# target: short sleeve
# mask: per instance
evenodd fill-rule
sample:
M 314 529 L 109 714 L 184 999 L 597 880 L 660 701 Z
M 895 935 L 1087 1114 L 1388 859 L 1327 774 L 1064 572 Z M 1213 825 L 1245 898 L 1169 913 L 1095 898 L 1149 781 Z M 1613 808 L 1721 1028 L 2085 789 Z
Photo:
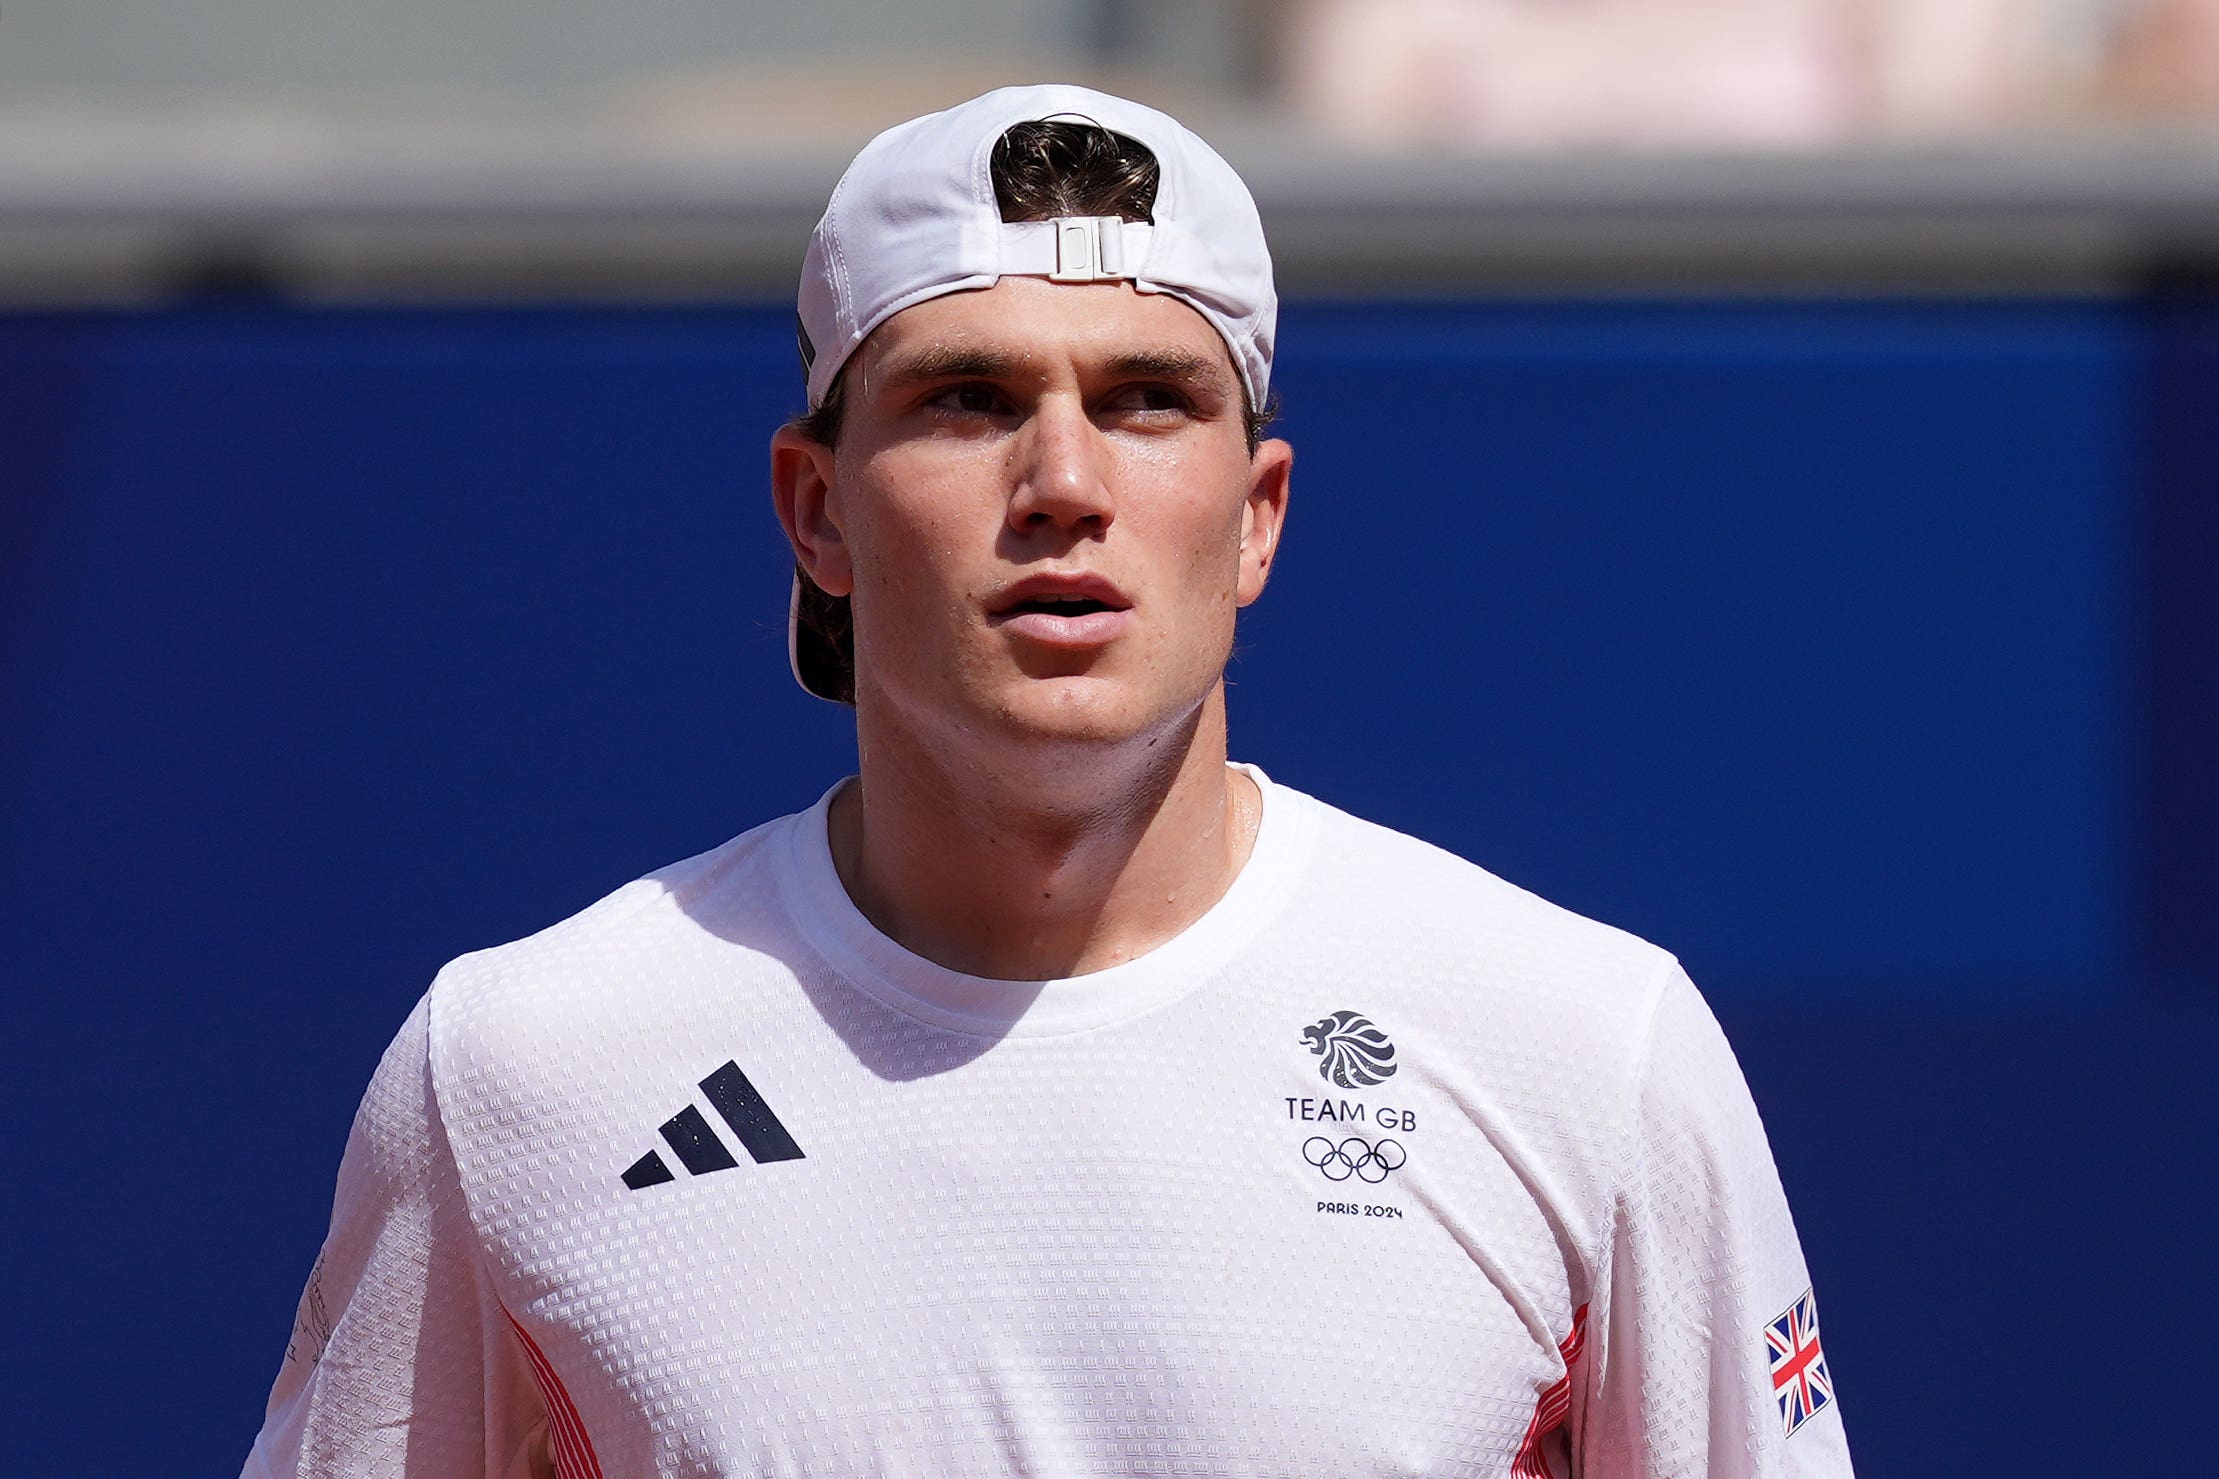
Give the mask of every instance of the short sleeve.
M 1643 1052 L 1624 1176 L 1617 1195 L 1606 1274 L 1599 1290 L 1577 1445 L 1582 1479 L 1848 1479 L 1852 1472 L 1841 1416 L 1824 1359 L 1812 1285 L 1767 1140 L 1738 1064 L 1711 1012 L 1676 966 L 1662 988 Z
M 244 1478 L 456 1479 L 460 1476 L 511 1479 L 550 1474 L 544 1410 L 498 1302 L 484 1281 L 456 1169 L 441 1125 L 429 1067 L 427 995 L 388 1048 L 357 1113 L 341 1164 L 330 1230 L 313 1268 Z

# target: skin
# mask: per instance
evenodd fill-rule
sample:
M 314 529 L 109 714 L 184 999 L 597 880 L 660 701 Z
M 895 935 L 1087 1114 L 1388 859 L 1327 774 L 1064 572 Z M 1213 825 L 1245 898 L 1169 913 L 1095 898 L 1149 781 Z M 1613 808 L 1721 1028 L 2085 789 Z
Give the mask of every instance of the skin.
M 1261 596 L 1284 525 L 1292 452 L 1282 440 L 1246 448 L 1239 381 L 1223 339 L 1186 303 L 1119 283 L 1067 284 L 1018 277 L 907 308 L 874 331 L 847 364 L 848 409 L 837 449 L 785 427 L 771 441 L 774 502 L 801 565 L 826 592 L 850 596 L 856 635 L 860 781 L 835 799 L 830 822 L 833 857 L 852 899 L 877 928 L 915 953 L 961 972 L 1002 979 L 1040 980 L 1087 973 L 1133 958 L 1176 934 L 1220 898 L 1248 857 L 1262 805 L 1253 783 L 1227 767 L 1224 679 L 1237 610 Z M 1107 580 L 1124 615 L 1091 621 L 1012 617 L 1012 586 L 1041 575 Z

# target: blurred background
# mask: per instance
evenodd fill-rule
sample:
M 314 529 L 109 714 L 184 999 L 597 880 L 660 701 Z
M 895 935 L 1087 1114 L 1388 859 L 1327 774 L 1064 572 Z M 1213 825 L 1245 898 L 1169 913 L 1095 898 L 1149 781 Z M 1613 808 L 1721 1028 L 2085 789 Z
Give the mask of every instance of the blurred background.
M 1767 1118 L 1820 1290 L 1826 1347 L 1864 1476 L 2198 1472 L 2196 1423 L 2168 1428 L 2160 1378 L 2209 1383 L 2219 1029 L 2219 0 L 941 0 L 937 3 L 207 0 L 15 0 L 0 10 L 0 968 L 10 1014 L 10 1474 L 231 1474 L 244 1457 L 320 1236 L 347 1121 L 381 1047 L 444 958 L 542 927 L 634 875 L 811 800 L 853 761 L 844 713 L 802 697 L 784 672 L 785 557 L 763 493 L 764 438 L 800 404 L 790 300 L 805 237 L 848 154 L 880 127 L 1010 81 L 1084 80 L 1172 109 L 1243 169 L 1267 217 L 1286 299 L 1278 387 L 1301 462 L 1287 554 L 1234 667 L 1234 750 L 1286 780 L 1676 949 L 1715 1002 Z

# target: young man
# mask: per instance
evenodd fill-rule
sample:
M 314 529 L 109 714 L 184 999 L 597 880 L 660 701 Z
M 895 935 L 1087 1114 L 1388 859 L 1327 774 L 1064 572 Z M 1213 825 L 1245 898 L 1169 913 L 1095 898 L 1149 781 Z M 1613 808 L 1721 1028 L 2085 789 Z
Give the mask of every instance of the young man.
M 1670 955 L 1227 762 L 1223 675 L 1238 609 L 1262 594 L 1287 514 L 1290 449 L 1262 438 L 1276 310 L 1255 207 L 1228 165 L 1169 117 L 1115 98 L 1062 87 L 1005 90 L 881 135 L 850 166 L 810 246 L 799 302 L 811 415 L 773 438 L 775 504 L 797 555 L 794 668 L 810 690 L 854 704 L 862 771 L 815 806 L 623 889 L 564 924 L 447 968 L 381 1063 L 348 1146 L 334 1219 L 247 1474 L 1101 1474 L 1848 1475 L 1808 1279 L 1762 1132 L 1725 1042 Z

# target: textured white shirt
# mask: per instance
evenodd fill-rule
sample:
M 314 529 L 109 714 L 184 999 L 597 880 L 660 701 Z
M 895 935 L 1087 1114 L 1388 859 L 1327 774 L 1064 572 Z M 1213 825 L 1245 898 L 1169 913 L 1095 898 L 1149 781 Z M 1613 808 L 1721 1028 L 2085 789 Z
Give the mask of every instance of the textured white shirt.
M 334 1213 L 246 1475 L 1122 1475 L 1847 1476 L 1851 1471 L 1795 1234 L 1763 1132 L 1723 1035 L 1670 955 L 1562 910 L 1428 845 L 1350 817 L 1256 774 L 1266 802 L 1253 854 L 1226 896 L 1183 933 L 1133 962 L 1046 984 L 982 980 L 934 966 L 876 932 L 844 894 L 826 843 L 827 800 L 630 885 L 548 931 L 449 965 L 384 1056 L 346 1147 Z

